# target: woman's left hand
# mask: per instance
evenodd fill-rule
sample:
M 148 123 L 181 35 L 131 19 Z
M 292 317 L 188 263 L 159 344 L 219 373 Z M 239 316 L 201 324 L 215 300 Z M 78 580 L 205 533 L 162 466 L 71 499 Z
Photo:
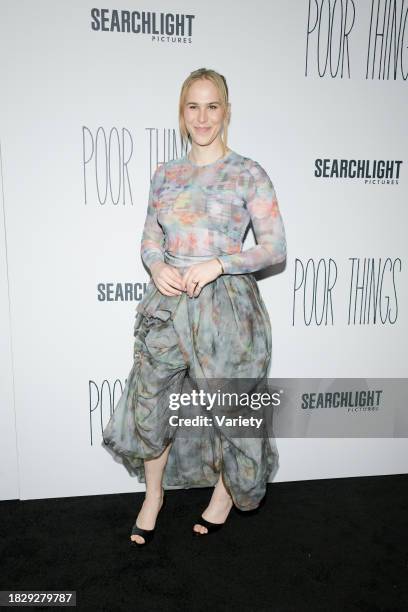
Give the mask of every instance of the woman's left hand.
M 189 297 L 197 297 L 200 293 L 202 288 L 208 283 L 214 280 L 223 273 L 222 266 L 218 259 L 215 258 L 211 260 L 193 265 L 187 269 L 182 278 L 182 282 Z

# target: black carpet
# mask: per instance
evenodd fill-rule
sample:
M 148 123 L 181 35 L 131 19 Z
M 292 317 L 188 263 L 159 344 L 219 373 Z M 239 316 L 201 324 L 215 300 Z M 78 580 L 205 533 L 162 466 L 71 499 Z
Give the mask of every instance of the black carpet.
M 166 490 L 166 504 L 157 521 L 157 530 L 153 542 L 145 547 L 135 548 L 129 542 L 130 530 L 144 497 L 144 493 L 36 500 L 0 502 L 1 548 L 1 590 L 77 590 L 77 609 L 101 611 L 212 611 L 333 612 L 406 612 L 408 608 L 408 475 L 385 476 L 319 480 L 269 484 L 265 502 L 258 511 L 249 514 L 232 510 L 225 527 L 217 533 L 202 537 L 193 537 L 191 533 L 193 520 L 206 506 L 212 489 Z

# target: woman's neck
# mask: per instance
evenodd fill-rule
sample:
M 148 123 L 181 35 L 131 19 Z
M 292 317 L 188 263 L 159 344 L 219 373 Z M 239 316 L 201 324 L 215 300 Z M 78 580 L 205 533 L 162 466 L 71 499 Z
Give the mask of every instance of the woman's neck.
M 222 146 L 208 152 L 206 147 L 198 147 L 193 145 L 188 155 L 189 160 L 193 163 L 197 165 L 207 165 L 212 163 L 222 158 L 230 152 L 230 149 L 227 147 L 225 148 Z

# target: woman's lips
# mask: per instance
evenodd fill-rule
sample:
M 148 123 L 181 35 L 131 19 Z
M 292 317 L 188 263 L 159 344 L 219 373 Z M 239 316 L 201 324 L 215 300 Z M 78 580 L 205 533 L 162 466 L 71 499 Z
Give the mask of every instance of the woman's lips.
M 210 130 L 210 128 L 208 128 L 196 127 L 195 130 L 201 133 L 204 133 Z

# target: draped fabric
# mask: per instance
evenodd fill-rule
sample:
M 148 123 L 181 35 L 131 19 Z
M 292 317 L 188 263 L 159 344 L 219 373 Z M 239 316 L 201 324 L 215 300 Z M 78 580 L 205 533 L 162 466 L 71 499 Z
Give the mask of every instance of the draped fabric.
M 172 486 L 185 488 L 216 485 L 220 472 L 236 506 L 242 510 L 249 510 L 257 507 L 265 492 L 269 475 L 278 464 L 278 454 L 266 431 L 254 438 L 233 437 L 228 427 L 202 427 L 190 437 L 176 435 L 179 429 L 169 426 L 169 393 L 182 393 L 185 380 L 198 381 L 200 388 L 204 380 L 247 379 L 255 383 L 267 377 L 271 355 L 271 329 L 269 317 L 255 278 L 252 274 L 238 275 L 222 275 L 204 287 L 198 297 L 190 298 L 185 292 L 178 296 L 165 296 L 150 282 L 142 302 L 137 306 L 134 330 L 134 363 L 126 381 L 123 393 L 103 434 L 105 447 L 141 482 L 145 482 L 144 464 L 143 460 L 156 457 L 172 442 L 163 480 L 164 487 Z

